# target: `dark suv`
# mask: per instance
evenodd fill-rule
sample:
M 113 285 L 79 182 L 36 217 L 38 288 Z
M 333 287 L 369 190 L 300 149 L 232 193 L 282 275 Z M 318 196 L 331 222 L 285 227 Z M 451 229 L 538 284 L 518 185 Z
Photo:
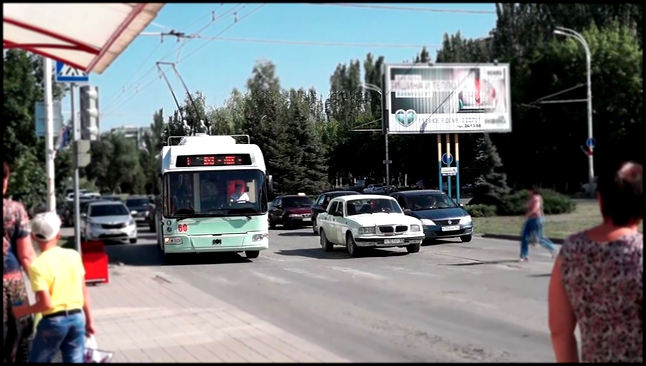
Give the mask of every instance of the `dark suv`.
M 269 218 L 269 224 L 271 228 L 275 228 L 277 224 L 279 224 L 286 228 L 298 227 L 299 226 L 311 225 L 311 208 L 313 203 L 311 199 L 304 194 L 299 194 L 297 195 L 285 195 L 276 197 L 270 205 L 268 214 Z

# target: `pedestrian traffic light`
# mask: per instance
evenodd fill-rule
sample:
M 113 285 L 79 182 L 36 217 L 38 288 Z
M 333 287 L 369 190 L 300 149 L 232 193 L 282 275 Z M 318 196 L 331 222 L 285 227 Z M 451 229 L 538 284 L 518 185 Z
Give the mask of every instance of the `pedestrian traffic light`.
M 98 99 L 99 95 L 98 91 L 98 87 L 85 85 L 85 86 L 80 87 L 80 99 L 81 121 L 81 138 L 84 140 L 92 140 L 90 141 L 98 140 L 100 131 L 99 126 L 99 106 Z

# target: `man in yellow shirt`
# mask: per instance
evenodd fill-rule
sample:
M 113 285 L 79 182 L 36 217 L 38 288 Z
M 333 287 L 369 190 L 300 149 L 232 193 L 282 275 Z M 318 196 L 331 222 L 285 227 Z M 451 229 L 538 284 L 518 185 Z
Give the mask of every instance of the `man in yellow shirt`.
M 36 295 L 36 303 L 32 305 L 24 305 L 13 307 L 16 317 L 42 312 L 42 318 L 38 323 L 28 363 L 51 363 L 56 354 L 61 351 L 64 363 L 83 363 L 86 333 L 94 334 L 94 328 L 90 305 L 90 301 L 84 278 L 85 272 L 80 254 L 74 250 L 59 247 L 61 220 L 55 212 L 47 212 L 36 215 L 31 222 L 31 232 L 32 240 L 38 243 L 41 253 L 31 264 L 28 270 L 32 288 Z

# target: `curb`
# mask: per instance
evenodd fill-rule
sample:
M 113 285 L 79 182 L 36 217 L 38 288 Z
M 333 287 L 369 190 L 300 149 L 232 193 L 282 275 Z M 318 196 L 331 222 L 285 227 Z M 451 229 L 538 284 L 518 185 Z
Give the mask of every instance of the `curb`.
M 485 233 L 481 235 L 481 236 L 485 238 L 500 239 L 507 240 L 520 241 L 520 236 L 518 235 L 496 234 Z M 547 238 L 555 244 L 559 245 L 563 245 L 564 239 L 551 238 Z

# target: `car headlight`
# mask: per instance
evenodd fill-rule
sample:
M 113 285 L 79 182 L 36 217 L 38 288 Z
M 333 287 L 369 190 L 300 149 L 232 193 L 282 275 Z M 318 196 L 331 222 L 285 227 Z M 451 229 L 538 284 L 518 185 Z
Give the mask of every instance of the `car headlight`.
M 423 219 L 419 220 L 421 221 L 423 225 L 428 226 L 434 226 L 436 225 L 432 220 L 428 219 Z
M 131 218 L 130 220 L 129 218 L 128 225 L 129 226 L 137 225 L 136 224 L 135 220 Z
M 130 215 L 136 215 L 137 213 L 137 211 L 136 210 L 132 210 L 130 213 L 132 214 Z
M 413 232 L 417 232 L 421 231 L 420 225 L 411 225 L 410 227 L 410 231 Z
M 460 224 L 464 225 L 471 224 L 472 222 L 472 218 L 469 216 L 465 216 L 467 217 L 463 217 L 460 221 Z
M 358 229 L 358 234 L 375 234 L 376 230 L 375 227 L 362 227 Z
M 101 224 L 99 223 L 90 223 L 90 227 L 93 228 L 97 228 L 101 227 Z

